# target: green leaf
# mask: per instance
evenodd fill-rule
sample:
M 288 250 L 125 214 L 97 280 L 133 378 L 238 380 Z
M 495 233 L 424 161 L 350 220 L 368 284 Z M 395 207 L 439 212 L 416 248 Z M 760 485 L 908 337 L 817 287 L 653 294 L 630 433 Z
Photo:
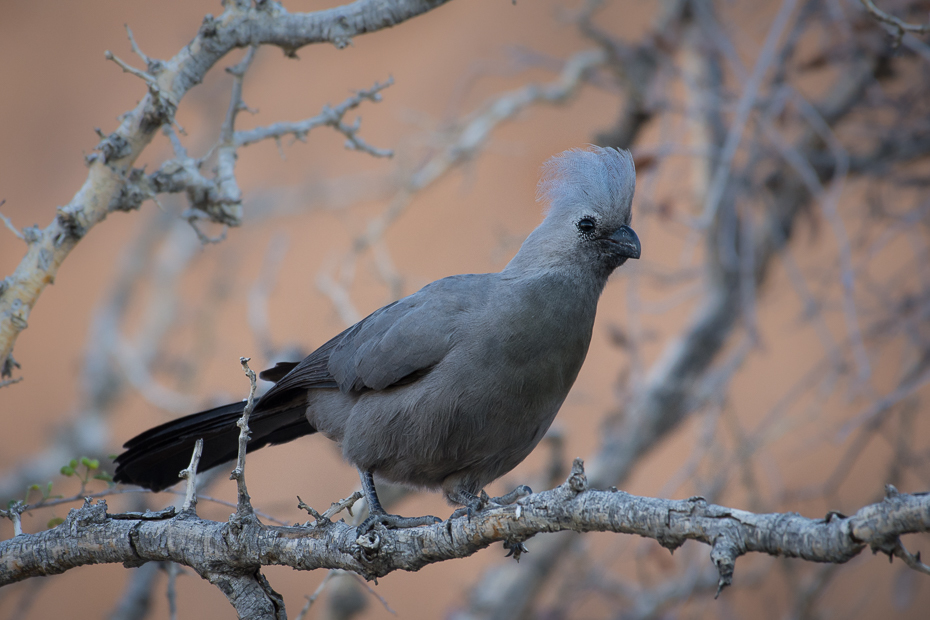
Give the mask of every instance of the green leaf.
M 50 519 L 47 524 L 47 528 L 50 529 L 55 527 L 60 524 L 64 522 L 64 519 L 60 517 L 55 517 L 51 519 Z
M 111 454 L 107 456 L 110 460 L 114 460 L 119 457 L 118 456 L 117 454 Z
M 70 468 L 73 470 L 77 468 L 78 464 L 78 463 L 77 459 L 71 459 L 69 463 Z
M 112 475 L 107 472 L 101 471 L 103 472 L 98 473 L 93 476 L 93 479 L 105 481 L 110 482 L 113 480 Z

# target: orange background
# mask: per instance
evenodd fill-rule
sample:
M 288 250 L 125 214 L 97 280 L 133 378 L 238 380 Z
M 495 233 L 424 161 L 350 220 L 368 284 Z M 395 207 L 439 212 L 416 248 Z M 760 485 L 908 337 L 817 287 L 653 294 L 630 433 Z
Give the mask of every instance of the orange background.
M 240 128 L 302 118 L 392 75 L 395 81 L 379 104 L 366 103 L 346 118 L 363 117 L 361 135 L 369 144 L 398 151 L 392 161 L 342 149 L 343 137 L 324 127 L 311 132 L 306 144 L 283 141 L 284 160 L 272 142 L 241 149 L 236 172 L 245 197 L 246 223 L 223 243 L 202 248 L 182 282 L 187 325 L 170 336 L 167 349 L 180 357 L 196 353 L 199 366 L 183 387 L 198 409 L 220 400 L 241 398 L 248 391 L 237 358 L 252 355 L 256 371 L 274 361 L 262 359 L 248 325 L 247 302 L 269 246 L 287 241 L 287 253 L 269 302 L 273 339 L 278 346 L 294 343 L 309 351 L 346 326 L 314 281 L 345 255 L 358 231 L 385 207 L 384 191 L 348 208 L 308 195 L 310 188 L 358 174 L 367 179 L 388 179 L 415 164 L 430 133 L 494 94 L 555 76 L 542 68 L 511 69 L 515 47 L 530 48 L 558 60 L 589 46 L 565 16 L 576 5 L 548 0 L 459 0 L 395 28 L 359 38 L 346 50 L 321 45 L 300 50 L 295 61 L 273 48 L 261 49 L 245 81 L 244 101 L 259 113 L 240 115 Z M 122 27 L 127 23 L 148 56 L 169 58 L 193 37 L 205 13 L 221 11 L 217 2 L 37 2 L 5 4 L 0 10 L 0 196 L 7 201 L 2 210 L 19 227 L 48 224 L 86 178 L 83 158 L 97 143 L 94 126 L 108 133 L 145 92 L 142 83 L 102 57 L 105 49 L 138 66 Z M 408 293 L 445 274 L 499 270 L 542 217 L 534 196 L 539 167 L 550 155 L 591 142 L 596 132 L 612 126 L 620 103 L 615 94 L 589 86 L 566 107 L 535 106 L 498 129 L 481 157 L 418 195 L 386 236 L 386 245 Z M 139 213 L 111 215 L 79 244 L 34 309 L 14 351 L 24 382 L 0 390 L 0 473 L 44 446 L 59 420 L 75 414 L 82 357 L 91 320 L 121 264 L 120 258 L 158 208 L 149 200 Z M 626 352 L 610 344 L 611 326 L 623 326 L 628 312 L 628 278 L 645 264 L 675 266 L 685 237 L 655 220 L 633 216 L 645 259 L 620 271 L 604 292 L 589 358 L 556 424 L 566 436 L 566 456 L 590 455 L 598 444 L 601 417 L 614 406 L 619 375 L 630 367 Z M 759 309 L 764 348 L 744 364 L 730 398 L 746 424 L 761 418 L 822 354 L 781 271 L 776 269 Z M 250 456 L 247 470 L 254 506 L 287 521 L 303 520 L 294 495 L 321 509 L 356 489 L 357 476 L 323 437 L 312 437 Z M 120 566 L 97 566 L 0 590 L 0 617 L 13 617 L 22 597 L 35 597 L 28 617 L 99 617 L 113 606 L 128 572 Z M 498 545 L 473 557 L 385 577 L 375 589 L 402 618 L 436 618 L 466 601 L 463 591 L 504 554 Z M 876 617 L 888 604 L 894 582 L 915 579 L 867 552 L 833 578 L 825 599 L 835 616 Z M 201 155 L 216 137 L 225 112 L 231 78 L 220 69 L 238 61 L 238 52 L 185 97 L 176 115 L 192 155 Z M 824 442 L 811 451 L 792 433 L 772 445 L 770 474 L 758 482 L 761 495 L 780 487 L 803 487 L 836 464 L 843 446 Z M 694 419 L 645 459 L 625 488 L 633 493 L 687 497 L 692 489 L 687 482 L 666 488 L 687 458 L 703 422 Z M 850 512 L 878 498 L 891 447 L 880 443 L 858 461 L 836 505 L 818 500 L 786 507 L 817 518 L 830 508 Z M 789 570 L 772 572 L 766 587 L 738 588 L 746 558 L 737 563 L 737 587 L 695 610 L 706 615 L 751 613 L 781 599 L 792 581 Z M 178 580 L 179 617 L 230 618 L 235 614 L 219 591 L 189 573 Z M 617 573 L 635 577 L 637 561 L 660 573 L 667 562 L 654 542 L 602 536 Z M 169 418 L 136 395 L 128 395 L 109 424 L 113 450 L 134 434 Z M 651 362 L 686 321 L 693 304 L 684 302 L 663 313 L 643 316 L 646 362 Z M 672 160 L 658 176 L 640 180 L 639 191 L 690 210 L 686 165 Z M 637 40 L 649 24 L 651 2 L 616 2 L 598 18 L 614 34 Z M 271 567 L 264 571 L 294 616 L 324 575 Z M 363 315 L 391 300 L 369 253 L 359 261 L 351 298 Z M 397 510 L 406 515 L 451 513 L 439 496 L 419 494 L 406 499 Z M 534 477 L 548 457 L 538 452 L 488 492 L 501 492 Z M 0 228 L 0 275 L 12 273 L 23 254 L 23 243 Z M 805 267 L 833 254 L 828 235 L 813 244 L 800 233 L 796 259 Z M 735 13 L 750 41 L 763 38 L 775 9 L 767 5 L 755 15 Z M 248 216 L 258 199 L 288 207 L 290 215 L 258 220 Z M 161 136 L 138 161 L 153 171 L 171 152 Z M 199 319 L 210 323 L 204 336 L 190 327 L 220 282 L 224 301 Z M 930 602 L 929 588 L 918 580 L 916 597 L 900 616 L 918 618 Z M 876 261 L 889 271 L 909 258 L 908 250 L 894 247 Z M 60 506 L 25 519 L 27 532 L 66 512 Z M 203 501 L 198 510 L 204 518 L 225 519 L 230 509 Z M 862 407 L 855 399 L 836 398 L 834 420 Z M 154 596 L 155 617 L 167 617 L 163 577 Z M 605 618 L 618 610 L 579 603 L 579 613 Z M 286 2 L 291 12 L 315 10 L 339 3 Z M 220 481 L 209 493 L 234 501 L 234 484 Z M 390 617 L 379 602 L 370 598 L 366 618 Z M 140 301 L 130 314 L 126 331 L 131 333 L 145 310 Z M 744 492 L 727 497 L 738 508 L 754 508 Z M 667 299 L 667 290 L 642 290 L 646 302 Z M 652 126 L 640 143 L 653 144 L 661 138 Z M 173 495 L 159 495 L 153 506 L 179 502 Z M 278 186 L 292 189 L 283 199 L 268 192 Z M 0 522 L 0 539 L 11 536 L 9 522 Z M 66 481 L 56 480 L 58 492 L 75 492 Z M 691 544 L 689 553 L 707 554 L 706 548 Z M 908 492 L 927 490 L 914 479 Z M 126 498 L 107 500 L 116 511 Z M 926 424 L 919 421 L 916 432 L 926 437 Z M 180 204 L 165 198 L 166 209 Z

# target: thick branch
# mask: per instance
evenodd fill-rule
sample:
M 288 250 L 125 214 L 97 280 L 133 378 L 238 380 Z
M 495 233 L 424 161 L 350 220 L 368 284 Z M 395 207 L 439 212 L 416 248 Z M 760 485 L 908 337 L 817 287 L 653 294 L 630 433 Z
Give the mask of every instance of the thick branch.
M 356 539 L 356 529 L 346 523 L 321 520 L 309 526 L 267 527 L 252 521 L 237 524 L 213 522 L 170 509 L 160 513 L 108 515 L 103 501 L 72 510 L 63 525 L 37 534 L 21 534 L 0 544 L 0 586 L 40 575 L 57 574 L 84 564 L 113 563 L 136 565 L 151 561 L 173 561 L 187 566 L 215 582 L 218 574 L 233 582 L 242 578 L 254 579 L 262 565 L 285 565 L 297 569 L 340 568 L 373 578 L 398 570 L 414 571 L 432 563 L 469 556 L 497 541 L 520 542 L 540 533 L 569 530 L 577 532 L 606 531 L 652 538 L 672 550 L 690 539 L 708 544 L 723 587 L 731 582 L 736 558 L 752 552 L 830 563 L 844 563 L 867 547 L 901 557 L 899 535 L 930 531 L 930 494 L 905 495 L 890 489 L 882 502 L 864 507 L 851 517 L 829 516 L 825 519 L 809 519 L 793 513 L 756 514 L 706 503 L 702 498 L 670 500 L 641 497 L 614 490 L 589 490 L 581 462 L 577 459 L 568 481 L 553 490 L 523 498 L 513 505 L 488 509 L 470 518 L 462 517 L 431 526 L 401 530 L 375 530 Z

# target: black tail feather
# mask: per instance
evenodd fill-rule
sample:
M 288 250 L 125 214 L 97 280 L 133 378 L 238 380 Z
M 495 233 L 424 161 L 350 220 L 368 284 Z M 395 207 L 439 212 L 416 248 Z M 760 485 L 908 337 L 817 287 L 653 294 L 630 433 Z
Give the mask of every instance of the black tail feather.
M 179 482 L 178 473 L 188 466 L 197 438 L 205 441 L 198 471 L 204 471 L 237 459 L 239 429 L 236 424 L 244 411 L 245 402 L 237 402 L 180 418 L 150 429 L 124 443 L 126 451 L 117 457 L 114 481 L 135 484 L 158 492 Z M 266 410 L 255 411 L 250 418 L 251 437 L 246 450 L 251 452 L 267 445 L 284 443 L 316 431 L 305 418 L 305 405 L 291 403 Z

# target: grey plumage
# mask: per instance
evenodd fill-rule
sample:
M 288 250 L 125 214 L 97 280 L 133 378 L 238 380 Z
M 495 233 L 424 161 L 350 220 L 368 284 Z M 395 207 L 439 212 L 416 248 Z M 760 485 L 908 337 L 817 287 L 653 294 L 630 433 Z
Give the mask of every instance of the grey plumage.
M 380 309 L 326 343 L 298 364 L 283 363 L 261 375 L 277 382 L 256 405 L 252 424 L 267 429 L 251 439 L 257 448 L 318 431 L 341 444 L 345 458 L 360 470 L 392 481 L 442 491 L 451 502 L 473 507 L 482 488 L 518 465 L 543 437 L 577 377 L 590 343 L 597 302 L 610 273 L 629 258 L 639 258 L 639 241 L 629 227 L 636 174 L 629 152 L 593 147 L 565 152 L 546 163 L 537 198 L 550 204 L 546 218 L 528 237 L 517 254 L 500 273 L 455 275 L 433 282 L 412 295 Z M 235 407 L 231 406 L 180 419 L 149 431 L 127 443 L 128 450 L 118 458 L 116 479 L 158 489 L 176 481 L 176 461 L 198 437 L 205 437 L 206 445 L 227 440 L 235 421 Z M 213 449 L 216 461 L 230 450 Z M 377 503 L 372 486 L 368 498 Z M 306 425 L 297 415 L 305 412 Z

